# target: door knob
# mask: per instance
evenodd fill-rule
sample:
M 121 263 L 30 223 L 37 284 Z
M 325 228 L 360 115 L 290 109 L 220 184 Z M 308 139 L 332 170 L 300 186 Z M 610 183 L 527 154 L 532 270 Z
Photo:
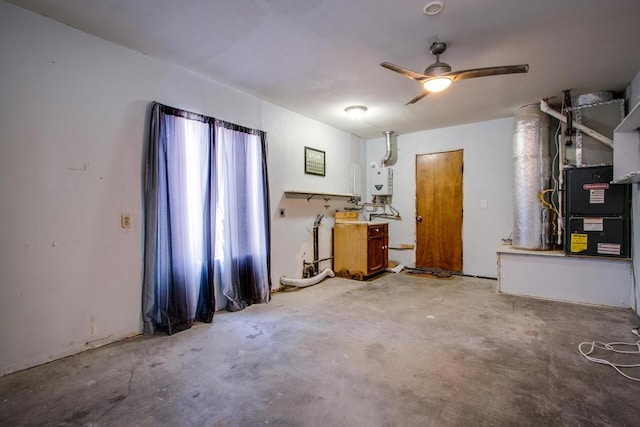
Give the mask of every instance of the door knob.
M 423 217 L 419 215 L 417 216 L 416 217 L 416 221 L 421 222 L 423 218 L 421 218 Z

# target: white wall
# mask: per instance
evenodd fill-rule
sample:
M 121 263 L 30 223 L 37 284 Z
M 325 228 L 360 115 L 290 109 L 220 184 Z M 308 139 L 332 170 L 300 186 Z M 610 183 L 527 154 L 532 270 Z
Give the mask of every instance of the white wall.
M 640 287 L 638 283 L 639 280 L 637 267 L 640 262 L 640 184 L 632 184 L 632 223 L 632 258 L 633 274 L 632 276 L 633 282 L 634 300 L 632 306 L 638 315 L 640 315 Z
M 280 287 L 278 278 L 282 276 L 297 278 L 302 277 L 303 260 L 313 261 L 312 228 L 316 215 L 324 215 L 319 232 L 319 259 L 331 256 L 331 231 L 333 224 L 333 215 L 336 210 L 348 205 L 344 199 L 333 198 L 328 201 L 317 197 L 308 201 L 303 198 L 286 198 L 283 192 L 289 190 L 347 194 L 350 188 L 350 167 L 352 163 L 360 164 L 360 148 L 361 142 L 359 138 L 270 104 L 265 104 L 263 115 L 264 130 L 268 132 L 270 166 L 269 171 L 271 197 L 272 227 L 272 275 L 274 288 Z M 326 177 L 304 174 L 304 145 L 326 152 Z M 331 262 L 325 262 L 320 265 L 320 269 L 331 267 Z M 285 208 L 285 217 L 281 218 L 278 211 Z
M 402 214 L 402 221 L 390 220 L 390 243 L 415 243 L 415 155 L 464 149 L 463 200 L 463 273 L 497 278 L 496 253 L 502 238 L 508 238 L 512 231 L 513 217 L 513 119 L 508 118 L 485 122 L 433 130 L 397 136 L 397 162 L 392 165 L 394 176 L 393 198 L 392 205 Z M 385 152 L 385 138 L 381 138 L 367 141 L 366 163 L 367 169 L 372 162 L 379 162 Z M 415 265 L 415 251 L 391 250 L 389 258 L 410 266 Z M 481 200 L 487 200 L 489 206 L 485 209 L 481 208 Z
M 627 102 L 628 102 L 627 110 L 630 111 L 637 105 L 640 104 L 640 70 L 634 78 L 627 88 L 626 93 Z
M 157 101 L 269 132 L 272 213 L 281 205 L 287 208 L 288 218 L 273 222 L 272 276 L 275 286 L 280 275 L 297 273 L 296 252 L 311 238 L 302 227 L 312 225 L 316 212 L 327 212 L 323 204 L 281 200 L 283 189 L 312 187 L 317 191 L 348 191 L 348 166 L 359 159 L 359 141 L 352 136 L 202 78 L 183 70 L 112 44 L 0 1 L 0 199 L 0 246 L 0 375 L 140 333 L 141 329 L 142 233 L 142 203 L 141 170 L 150 102 Z M 302 172 L 302 148 L 305 144 L 327 151 L 328 166 L 327 179 L 305 176 Z M 133 227 L 129 230 L 120 229 L 120 213 L 131 213 Z

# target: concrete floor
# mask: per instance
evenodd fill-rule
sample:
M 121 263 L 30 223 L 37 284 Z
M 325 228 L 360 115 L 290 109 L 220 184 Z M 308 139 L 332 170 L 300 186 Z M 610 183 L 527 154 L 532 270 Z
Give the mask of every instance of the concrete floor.
M 496 281 L 457 277 L 451 280 L 426 279 L 399 274 L 387 274 L 367 283 L 335 278 L 305 289 L 275 294 L 270 304 L 251 307 L 239 313 L 217 313 L 212 325 L 201 324 L 173 336 L 139 337 L 0 378 L 0 426 L 242 426 L 265 425 L 290 426 L 609 425 L 640 425 L 640 384 L 621 377 L 612 368 L 587 362 L 577 351 L 579 341 L 634 341 L 630 332 L 640 321 L 631 310 L 607 309 L 496 294 Z

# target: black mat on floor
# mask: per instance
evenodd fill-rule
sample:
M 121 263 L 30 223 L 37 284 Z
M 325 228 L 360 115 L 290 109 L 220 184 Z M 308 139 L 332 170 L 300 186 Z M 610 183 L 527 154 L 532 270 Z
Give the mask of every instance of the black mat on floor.
M 443 270 L 434 269 L 418 268 L 406 268 L 405 274 L 413 276 L 423 277 L 427 278 L 446 279 L 453 279 L 453 274 Z

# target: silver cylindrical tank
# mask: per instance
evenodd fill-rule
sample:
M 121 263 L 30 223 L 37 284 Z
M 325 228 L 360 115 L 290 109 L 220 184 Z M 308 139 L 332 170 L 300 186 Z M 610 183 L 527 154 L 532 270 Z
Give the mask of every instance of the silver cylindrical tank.
M 514 226 L 512 238 L 512 245 L 517 248 L 535 250 L 546 250 L 551 249 L 550 222 L 550 211 L 541 203 L 540 196 L 542 191 L 549 188 L 551 173 L 551 162 L 549 146 L 549 120 L 547 115 L 540 111 L 540 104 L 532 104 L 519 109 L 514 118 L 514 145 L 513 150 L 515 173 L 514 215 Z

